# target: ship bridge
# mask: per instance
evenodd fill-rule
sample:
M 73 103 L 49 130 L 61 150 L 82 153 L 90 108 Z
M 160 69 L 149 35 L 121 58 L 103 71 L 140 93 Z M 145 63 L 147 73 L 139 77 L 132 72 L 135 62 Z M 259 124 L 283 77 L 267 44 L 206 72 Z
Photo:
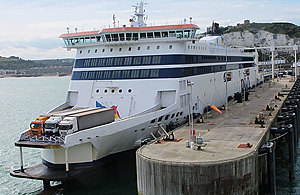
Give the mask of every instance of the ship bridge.
M 96 45 L 103 44 L 110 44 L 114 45 L 136 43 L 136 41 L 141 41 L 145 42 L 152 41 L 170 41 L 187 40 L 196 39 L 195 34 L 198 29 L 201 29 L 197 25 L 191 24 L 183 24 L 181 25 L 166 25 L 162 26 L 140 27 L 131 27 L 111 28 L 95 31 L 82 32 L 74 33 L 67 33 L 60 36 L 64 41 L 66 48 L 76 48 Z

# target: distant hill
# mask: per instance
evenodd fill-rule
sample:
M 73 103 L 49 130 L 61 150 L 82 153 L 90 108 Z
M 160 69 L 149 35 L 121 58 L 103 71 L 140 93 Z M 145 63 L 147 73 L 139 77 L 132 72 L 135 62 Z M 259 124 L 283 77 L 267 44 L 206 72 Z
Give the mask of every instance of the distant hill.
M 285 34 L 289 36 L 291 38 L 300 38 L 300 26 L 290 23 L 281 23 L 277 22 L 279 23 L 257 23 L 241 24 L 234 27 L 227 27 L 224 29 L 224 33 L 239 32 L 243 32 L 247 30 L 252 33 L 255 34 L 262 30 L 272 33 L 277 34 Z
M 27 69 L 35 67 L 40 67 L 59 66 L 72 66 L 74 62 L 74 59 L 65 59 L 37 60 L 25 60 L 15 56 L 8 57 L 8 58 L 0 56 L 0 69 L 9 70 L 18 70 Z

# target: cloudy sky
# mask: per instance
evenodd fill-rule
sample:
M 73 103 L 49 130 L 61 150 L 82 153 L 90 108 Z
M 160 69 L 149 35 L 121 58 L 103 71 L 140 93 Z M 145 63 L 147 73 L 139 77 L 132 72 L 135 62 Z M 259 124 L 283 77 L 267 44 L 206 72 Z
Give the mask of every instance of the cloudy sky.
M 76 27 L 81 31 L 86 31 L 105 28 L 112 27 L 112 14 L 115 14 L 120 25 L 129 24 L 129 19 L 133 8 L 130 6 L 140 1 L 137 0 L 55 0 L 0 0 L 0 56 L 18 56 L 24 59 L 49 59 L 70 57 L 74 57 L 74 51 L 67 51 L 63 47 L 62 41 L 58 38 L 60 34 L 65 33 L 68 26 L 73 33 Z M 147 25 L 177 24 L 182 23 L 183 19 L 193 17 L 193 23 L 198 25 L 203 32 L 213 21 L 219 22 L 221 26 L 234 25 L 237 23 L 242 23 L 245 18 L 255 22 L 289 22 L 300 25 L 300 0 L 191 0 L 146 0 L 147 4 L 145 8 L 148 16 Z

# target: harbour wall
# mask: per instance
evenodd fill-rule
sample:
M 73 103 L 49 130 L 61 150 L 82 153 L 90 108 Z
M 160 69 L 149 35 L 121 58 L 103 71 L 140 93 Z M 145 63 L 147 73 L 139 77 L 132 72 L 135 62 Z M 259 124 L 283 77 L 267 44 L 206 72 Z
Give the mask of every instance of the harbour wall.
M 277 116 L 287 96 L 275 99 L 278 92 L 287 86 L 291 87 L 294 83 L 287 80 L 281 83 L 269 82 L 250 96 L 250 100 L 244 107 L 238 104 L 232 105 L 228 112 L 234 113 L 228 118 L 213 117 L 203 126 L 195 123 L 195 129 L 199 128 L 206 146 L 199 151 L 185 147 L 185 140 L 189 139 L 185 132 L 189 132 L 188 127 L 184 127 L 174 132 L 176 138 L 182 138 L 182 141 L 172 142 L 164 142 L 162 139 L 156 142 L 146 145 L 137 150 L 136 154 L 138 194 L 144 195 L 209 194 L 263 194 L 267 193 L 271 194 L 275 193 L 274 178 L 272 174 L 274 167 L 270 169 L 270 165 L 273 164 L 274 159 L 270 161 L 268 154 L 260 155 L 260 149 L 267 143 L 271 136 L 270 131 L 272 126 L 277 120 Z M 258 125 L 254 123 L 255 114 L 261 114 L 263 111 L 264 125 Z M 239 147 L 243 143 L 251 143 L 251 147 L 244 149 Z M 265 108 L 266 104 L 272 106 L 271 111 L 267 112 Z M 205 130 L 208 126 L 212 126 L 210 130 Z M 243 125 L 245 126 L 235 126 L 235 124 Z M 236 122 L 229 122 L 234 119 Z

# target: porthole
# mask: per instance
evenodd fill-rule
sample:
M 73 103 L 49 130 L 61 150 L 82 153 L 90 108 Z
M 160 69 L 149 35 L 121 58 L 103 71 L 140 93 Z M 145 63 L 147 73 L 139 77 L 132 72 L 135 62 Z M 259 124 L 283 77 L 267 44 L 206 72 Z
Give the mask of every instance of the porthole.
M 169 115 L 166 115 L 165 118 L 165 120 L 168 120 L 169 119 Z
M 130 48 L 129 46 L 128 51 L 131 51 L 131 47 Z
M 128 93 L 131 93 L 132 91 L 132 89 L 128 89 Z
M 141 131 L 144 131 L 145 129 L 146 128 L 142 128 Z
M 81 49 L 79 53 L 82 54 L 82 50 Z
M 160 49 L 160 46 L 157 46 L 157 49 Z
M 122 93 L 122 89 L 119 89 L 119 93 Z
M 150 50 L 150 46 L 147 46 L 147 50 Z
M 102 52 L 105 52 L 105 49 L 102 49 Z
M 138 47 L 137 50 L 140 50 L 141 48 L 142 47 Z
M 155 119 L 153 119 L 153 121 L 152 119 L 150 123 L 154 123 L 155 121 Z
M 111 48 L 110 51 L 111 53 L 113 50 L 113 48 Z
M 109 91 L 106 89 L 105 88 L 104 93 L 107 93 Z
M 99 89 L 98 90 L 97 88 L 96 93 L 99 93 Z
M 97 49 L 95 49 L 95 53 L 97 53 Z
M 172 49 L 172 45 L 169 45 L 169 49 Z
M 88 53 L 90 53 L 90 50 L 88 50 Z
M 159 116 L 158 122 L 162 121 L 163 116 L 161 116 L 160 118 Z
M 122 48 L 119 48 L 120 53 L 122 50 Z
M 177 118 L 179 116 L 179 112 L 177 112 L 176 115 Z
M 114 93 L 116 91 L 113 89 L 112 88 L 111 93 Z
M 180 112 L 180 116 L 184 115 L 183 114 L 183 112 Z
M 137 130 L 133 131 L 136 132 L 137 132 Z

